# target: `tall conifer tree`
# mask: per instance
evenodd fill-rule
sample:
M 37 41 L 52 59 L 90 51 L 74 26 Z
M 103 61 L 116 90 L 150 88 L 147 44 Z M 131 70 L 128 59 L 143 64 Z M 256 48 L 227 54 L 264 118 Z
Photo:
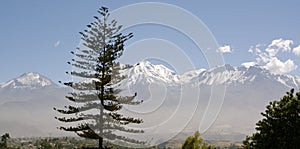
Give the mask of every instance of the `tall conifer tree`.
M 66 117 L 56 117 L 59 121 L 66 122 L 76 125 L 77 126 L 65 127 L 60 127 L 62 130 L 74 132 L 81 137 L 99 140 L 99 148 L 103 148 L 103 140 L 110 141 L 114 141 L 116 140 L 131 143 L 138 144 L 143 142 L 123 136 L 119 134 L 130 133 L 142 133 L 142 130 L 130 129 L 124 125 L 134 123 L 138 124 L 143 122 L 142 119 L 124 116 L 120 112 L 123 105 L 136 105 L 142 102 L 134 100 L 136 94 L 132 96 L 121 96 L 118 94 L 122 91 L 118 87 L 124 76 L 121 76 L 119 72 L 122 68 L 116 60 L 121 56 L 124 49 L 124 43 L 133 36 L 132 33 L 125 35 L 119 32 L 122 26 L 118 25 L 116 20 L 109 21 L 109 12 L 107 8 L 101 7 L 98 11 L 100 17 L 94 16 L 95 21 L 86 26 L 89 28 L 80 33 L 82 37 L 82 46 L 77 48 L 75 52 L 70 52 L 75 55 L 71 62 L 67 62 L 74 68 L 71 72 L 66 72 L 76 78 L 71 82 L 62 83 L 73 89 L 73 92 L 66 96 L 67 99 L 75 103 L 74 105 L 66 106 L 65 109 L 54 109 L 59 112 L 66 115 Z

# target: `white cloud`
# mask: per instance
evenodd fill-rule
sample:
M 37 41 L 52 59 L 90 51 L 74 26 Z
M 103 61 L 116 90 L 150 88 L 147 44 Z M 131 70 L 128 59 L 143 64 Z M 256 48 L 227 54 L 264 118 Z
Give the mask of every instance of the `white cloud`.
M 259 53 L 263 52 L 258 48 L 260 47 L 256 47 L 255 51 Z
M 300 45 L 299 45 L 293 49 L 293 53 L 298 56 L 300 55 Z
M 281 51 L 284 52 L 290 52 L 292 48 L 291 47 L 292 43 L 293 45 L 293 41 L 291 40 L 286 40 L 279 38 L 281 39 L 277 39 L 273 40 L 271 44 L 269 44 L 265 51 L 269 54 L 269 56 L 273 57 L 277 55 L 277 53 Z
M 249 67 L 257 65 L 257 63 L 255 62 L 245 62 L 241 64 L 243 66 L 247 68 L 249 68 Z
M 269 62 L 264 66 L 262 67 L 264 68 L 272 72 L 272 73 L 279 74 L 283 74 L 287 73 L 296 69 L 297 67 L 293 61 L 289 59 L 284 62 L 280 61 L 277 57 L 272 57 L 274 58 L 271 58 Z
M 60 41 L 57 41 L 54 45 L 54 47 L 58 47 L 60 45 Z
M 291 46 L 293 43 L 293 41 L 291 40 L 286 40 L 279 38 L 281 39 L 276 39 L 272 41 L 272 43 L 267 47 L 270 48 L 276 48 L 274 49 L 279 51 L 280 50 L 290 52 L 291 50 Z
M 250 53 L 254 53 L 253 48 L 252 50 L 252 46 L 248 51 Z
M 225 53 L 231 53 L 232 52 L 232 48 L 228 45 L 224 45 L 224 46 L 219 47 L 218 52 Z
M 280 51 L 279 50 L 278 48 L 274 49 L 276 48 L 267 48 L 265 51 L 267 52 L 269 56 L 273 57 L 277 55 L 276 54 Z
M 252 47 L 247 51 L 256 55 L 255 61 L 251 62 L 247 62 L 240 64 L 248 68 L 248 67 L 256 65 L 261 65 L 262 68 L 266 69 L 275 74 L 283 74 L 288 73 L 296 69 L 297 69 L 297 65 L 295 64 L 293 60 L 289 59 L 285 61 L 280 60 L 277 56 L 279 52 L 291 52 L 291 51 L 296 55 L 300 55 L 300 45 L 297 47 L 293 49 L 292 47 L 293 41 L 291 40 L 286 40 L 279 38 L 281 39 L 276 39 L 271 42 L 272 43 L 267 46 L 266 46 L 259 44 L 255 46 L 255 49 Z

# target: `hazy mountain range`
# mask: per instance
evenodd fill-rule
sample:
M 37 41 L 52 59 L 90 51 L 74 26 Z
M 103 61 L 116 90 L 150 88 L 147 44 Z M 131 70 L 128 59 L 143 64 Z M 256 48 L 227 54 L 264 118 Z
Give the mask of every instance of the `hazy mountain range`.
M 123 113 L 132 115 L 143 118 L 145 123 L 141 126 L 132 126 L 145 128 L 144 138 L 153 138 L 153 136 L 160 136 L 155 141 L 162 141 L 174 136 L 179 131 L 188 132 L 192 133 L 199 128 L 203 131 L 205 139 L 215 139 L 242 140 L 246 134 L 253 132 L 256 122 L 261 118 L 260 114 L 268 103 L 283 96 L 286 92 L 292 88 L 299 89 L 300 85 L 300 77 L 291 75 L 277 75 L 272 73 L 257 66 L 247 68 L 243 67 L 235 67 L 227 65 L 206 69 L 193 70 L 180 75 L 162 65 L 154 65 L 147 61 L 143 61 L 122 72 L 128 77 L 121 82 L 121 86 L 124 90 L 123 94 L 129 94 L 138 93 L 137 100 L 144 100 L 143 104 L 136 106 L 126 106 Z M 60 124 L 54 117 L 60 115 L 52 109 L 54 107 L 61 107 L 70 104 L 64 97 L 70 90 L 59 86 L 46 77 L 40 74 L 30 72 L 0 85 L 0 134 L 6 132 L 10 132 L 12 136 L 43 136 L 72 135 L 69 133 L 62 132 L 56 129 Z
M 8 132 L 14 137 L 49 136 L 54 135 L 63 134 L 55 128 L 60 125 L 54 118 L 57 114 L 53 109 L 53 107 L 62 107 L 63 104 L 66 104 L 66 100 L 64 98 L 68 89 L 59 87 L 58 85 L 46 77 L 40 74 L 31 72 L 23 74 L 19 77 L 2 84 L 0 87 L 0 127 L 1 125 L 0 134 Z

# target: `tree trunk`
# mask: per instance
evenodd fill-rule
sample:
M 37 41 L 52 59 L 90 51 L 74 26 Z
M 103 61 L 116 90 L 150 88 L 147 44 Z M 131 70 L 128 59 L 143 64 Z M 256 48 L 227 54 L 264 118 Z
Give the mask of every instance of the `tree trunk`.
M 101 106 L 100 109 L 100 125 L 99 132 L 100 130 L 99 135 L 100 138 L 99 139 L 99 149 L 103 149 L 103 122 L 104 124 L 103 117 L 103 107 L 101 103 L 102 108 Z
M 99 141 L 99 149 L 103 149 L 103 138 L 104 137 L 100 136 Z

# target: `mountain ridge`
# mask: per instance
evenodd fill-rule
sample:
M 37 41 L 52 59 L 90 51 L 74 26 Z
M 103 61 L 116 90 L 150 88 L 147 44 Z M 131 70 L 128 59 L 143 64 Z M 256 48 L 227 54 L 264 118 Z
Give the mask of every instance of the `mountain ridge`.
M 171 85 L 178 84 L 186 84 L 198 82 L 198 84 L 211 85 L 221 84 L 225 83 L 229 84 L 234 83 L 242 83 L 242 84 L 246 81 L 252 81 L 258 77 L 263 77 L 276 80 L 278 82 L 288 87 L 299 88 L 300 84 L 300 77 L 295 75 L 287 74 L 273 74 L 269 71 L 258 66 L 251 66 L 247 68 L 243 66 L 236 67 L 226 64 L 208 69 L 199 69 L 191 70 L 182 74 L 178 74 L 172 70 L 163 65 L 159 64 L 153 64 L 148 61 L 141 61 L 141 62 L 134 64 L 133 67 L 127 69 L 123 72 L 127 77 L 123 83 L 130 84 L 132 85 L 138 82 L 145 81 L 142 83 L 154 83 L 158 82 Z M 51 80 L 42 74 L 35 72 L 27 72 L 13 79 L 0 83 L 0 89 L 9 88 L 30 88 L 32 89 L 41 87 L 54 86 L 59 86 Z
M 53 81 L 43 75 L 39 74 L 41 73 L 32 72 L 28 72 L 21 75 L 20 76 L 10 80 L 4 83 L 1 83 L 0 85 L 0 89 L 4 89 L 13 88 L 18 89 L 22 88 L 33 89 L 42 87 L 57 86 Z
M 149 83 L 155 83 L 160 82 L 164 84 L 187 84 L 191 83 L 198 82 L 198 85 L 205 85 L 228 84 L 239 83 L 243 84 L 246 82 L 253 81 L 259 79 L 269 79 L 280 83 L 290 88 L 299 88 L 300 84 L 300 78 L 294 75 L 286 74 L 278 75 L 280 74 L 273 74 L 269 71 L 258 66 L 252 66 L 248 68 L 243 66 L 239 67 L 235 67 L 228 64 L 221 66 L 214 67 L 210 69 L 201 69 L 193 70 L 186 72 L 182 74 L 177 74 L 173 71 L 164 66 L 160 65 L 154 65 L 147 61 L 143 61 L 136 64 L 131 68 L 125 71 L 125 75 L 129 77 L 124 81 L 132 85 L 138 82 Z
M 199 123 L 210 100 L 215 101 L 211 97 L 212 86 L 226 86 L 226 93 L 220 114 L 215 122 L 205 135 L 211 139 L 224 139 L 228 138 L 228 134 L 233 136 L 233 138 L 244 139 L 240 136 L 245 136 L 249 134 L 249 130 L 254 129 L 254 125 L 260 117 L 259 113 L 263 111 L 266 104 L 272 100 L 279 99 L 287 91 L 291 88 L 299 88 L 300 80 L 298 76 L 286 74 L 282 75 L 273 74 L 268 71 L 257 66 L 249 67 L 234 67 L 228 64 L 208 69 L 199 69 L 190 71 L 182 74 L 178 74 L 163 65 L 156 65 L 146 61 L 142 61 L 121 72 L 128 76 L 119 83 L 124 83 L 125 91 L 129 91 L 130 94 L 137 92 L 137 100 L 142 99 L 145 101 L 140 106 L 127 108 L 130 110 L 147 113 L 144 118 L 146 126 L 159 123 L 163 124 L 167 120 L 173 115 L 172 121 L 164 126 L 161 127 L 162 133 L 169 134 L 168 130 L 176 130 L 181 131 L 180 125 L 189 120 L 188 116 L 193 117 L 186 130 L 194 130 L 199 128 Z M 57 134 L 62 133 L 54 129 L 60 125 L 53 117 L 59 115 L 51 108 L 56 107 L 61 107 L 71 104 L 65 99 L 65 95 L 69 92 L 68 88 L 53 88 L 52 85 L 58 86 L 45 76 L 37 73 L 26 73 L 18 77 L 8 81 L 0 86 L 0 125 L 13 120 L 21 125 L 25 120 L 30 126 L 34 126 L 38 130 L 34 134 L 54 132 Z M 16 132 L 14 128 L 6 124 L 2 131 L 12 132 L 13 135 L 20 136 L 23 132 Z M 176 113 L 176 107 L 179 107 L 182 112 Z M 218 88 L 213 88 L 218 93 Z M 22 84 L 17 84 L 18 80 Z M 26 79 L 19 79 L 24 77 Z

